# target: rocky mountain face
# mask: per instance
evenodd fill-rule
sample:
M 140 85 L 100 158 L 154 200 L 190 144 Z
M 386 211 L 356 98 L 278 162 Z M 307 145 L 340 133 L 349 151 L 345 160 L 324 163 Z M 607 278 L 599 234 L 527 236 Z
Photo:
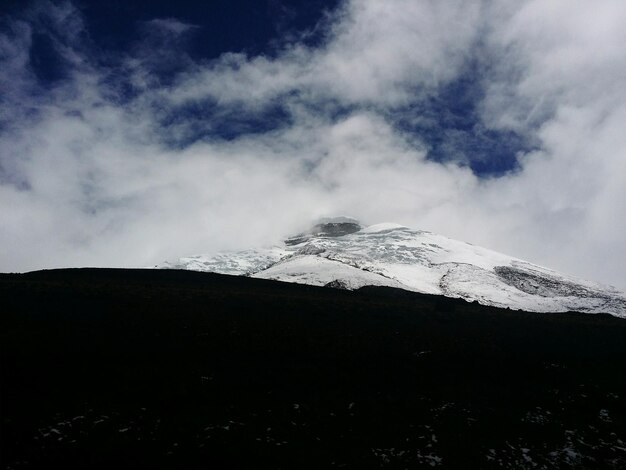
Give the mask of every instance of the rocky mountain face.
M 360 231 L 362 228 L 357 220 L 346 217 L 338 217 L 340 218 L 326 219 L 322 219 L 317 223 L 308 231 L 289 238 L 284 243 L 289 246 L 296 246 L 315 238 L 321 238 L 338 237 L 351 234 Z
M 162 263 L 159 268 L 184 269 L 238 275 L 346 289 L 356 289 L 368 285 L 392 287 L 418 292 L 460 298 L 486 305 L 537 312 L 553 312 L 574 311 L 590 313 L 607 313 L 626 318 L 626 295 L 614 288 L 579 279 L 477 246 L 428 232 L 389 223 L 363 227 L 356 220 L 343 217 L 322 220 L 305 232 L 289 238 L 276 246 L 242 251 L 185 257 L 173 262 Z

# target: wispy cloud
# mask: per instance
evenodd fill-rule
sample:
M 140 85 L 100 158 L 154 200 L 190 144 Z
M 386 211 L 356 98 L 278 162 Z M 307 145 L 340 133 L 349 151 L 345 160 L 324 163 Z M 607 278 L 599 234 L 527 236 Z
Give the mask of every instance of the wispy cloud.
M 436 2 L 355 0 L 344 4 L 317 29 L 325 31 L 324 41 L 312 46 L 291 36 L 269 57 L 227 53 L 212 61 L 193 60 L 186 52 L 185 38 L 197 28 L 167 17 L 142 24 L 144 39 L 122 56 L 111 57 L 92 44 L 79 12 L 68 3 L 57 7 L 45 2 L 20 17 L 6 18 L 0 43 L 0 207 L 0 270 L 24 270 L 57 266 L 101 265 L 116 266 L 150 265 L 171 257 L 272 242 L 321 215 L 344 213 L 372 223 L 391 220 L 474 242 L 581 276 L 626 287 L 626 133 L 626 53 L 626 5 L 621 1 Z M 55 59 L 62 69 L 55 80 L 42 80 L 33 50 L 42 39 Z M 496 169 L 500 159 L 513 159 L 491 177 L 474 173 L 468 164 L 482 159 Z M 455 97 L 468 102 L 455 110 Z

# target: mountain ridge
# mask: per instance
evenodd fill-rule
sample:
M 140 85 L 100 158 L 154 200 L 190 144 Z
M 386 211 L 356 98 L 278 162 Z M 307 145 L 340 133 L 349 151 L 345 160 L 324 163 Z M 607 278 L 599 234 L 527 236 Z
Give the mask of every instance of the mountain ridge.
M 3 467 L 27 469 L 193 468 L 328 469 L 430 468 L 467 469 L 573 468 L 625 468 L 626 397 L 626 321 L 615 316 L 574 313 L 540 315 L 488 307 L 452 298 L 383 287 L 365 287 L 350 291 L 246 277 L 180 270 L 75 268 L 0 275 L 0 343 L 2 347 L 0 445 Z

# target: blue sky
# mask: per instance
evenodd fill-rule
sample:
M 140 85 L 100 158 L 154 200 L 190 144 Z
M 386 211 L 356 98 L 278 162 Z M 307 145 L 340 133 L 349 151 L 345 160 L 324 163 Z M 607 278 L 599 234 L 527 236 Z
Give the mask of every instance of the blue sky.
M 582 1 L 448 1 L 407 0 L 297 1 L 133 1 L 6 1 L 0 8 L 0 200 L 7 219 L 0 229 L 0 242 L 12 248 L 0 255 L 0 271 L 71 265 L 150 265 L 171 257 L 272 242 L 320 216 L 346 214 L 370 223 L 393 221 L 459 238 L 584 277 L 626 287 L 625 138 L 621 130 L 626 112 L 626 58 L 624 54 L 626 9 L 622 1 L 603 0 L 592 5 Z
M 82 48 L 89 59 L 110 70 L 109 84 L 115 87 L 119 100 L 135 97 L 133 84 L 127 78 L 119 59 L 130 52 L 146 60 L 144 65 L 160 85 L 173 84 L 180 75 L 186 73 L 190 63 L 207 63 L 227 53 L 276 57 L 289 41 L 297 41 L 312 47 L 321 45 L 329 38 L 326 21 L 339 7 L 339 1 L 218 1 L 212 2 L 188 1 L 175 2 L 157 1 L 99 1 L 81 0 L 72 4 L 83 22 L 84 30 L 81 34 Z M 477 108 L 484 95 L 482 77 L 490 66 L 478 57 L 470 56 L 455 79 L 440 85 L 436 93 L 423 99 L 390 109 L 386 117 L 398 129 L 415 135 L 428 150 L 428 159 L 440 162 L 454 161 L 470 167 L 473 172 L 482 177 L 498 176 L 518 169 L 517 153 L 532 150 L 533 142 L 512 130 L 488 129 L 482 124 Z M 291 125 L 291 116 L 283 103 L 278 102 L 267 108 L 253 112 L 226 114 L 211 101 L 194 103 L 168 110 L 161 120 L 164 127 L 175 126 L 179 123 L 196 123 L 182 136 L 176 135 L 169 144 L 184 147 L 206 138 L 218 137 L 230 140 L 246 134 L 256 134 Z M 30 65 L 40 87 L 46 90 L 67 79 L 72 67 L 53 44 L 58 32 L 44 14 L 32 15 L 42 2 L 15 2 L 8 11 L 16 17 L 24 16 L 34 27 L 30 52 Z M 354 112 L 359 107 L 345 106 L 330 110 L 333 116 Z M 177 38 L 155 26 L 160 22 L 162 29 L 170 28 L 178 31 Z

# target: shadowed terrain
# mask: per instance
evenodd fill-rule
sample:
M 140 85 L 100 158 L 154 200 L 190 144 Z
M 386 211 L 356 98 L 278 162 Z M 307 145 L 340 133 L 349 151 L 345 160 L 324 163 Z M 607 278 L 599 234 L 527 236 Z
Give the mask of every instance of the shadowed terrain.
M 606 315 L 524 313 L 493 308 L 439 296 L 422 295 L 388 288 L 363 288 L 354 292 L 232 276 L 172 270 L 71 269 L 0 275 L 1 403 L 1 460 L 3 468 L 357 468 L 625 468 L 626 459 L 626 321 Z

